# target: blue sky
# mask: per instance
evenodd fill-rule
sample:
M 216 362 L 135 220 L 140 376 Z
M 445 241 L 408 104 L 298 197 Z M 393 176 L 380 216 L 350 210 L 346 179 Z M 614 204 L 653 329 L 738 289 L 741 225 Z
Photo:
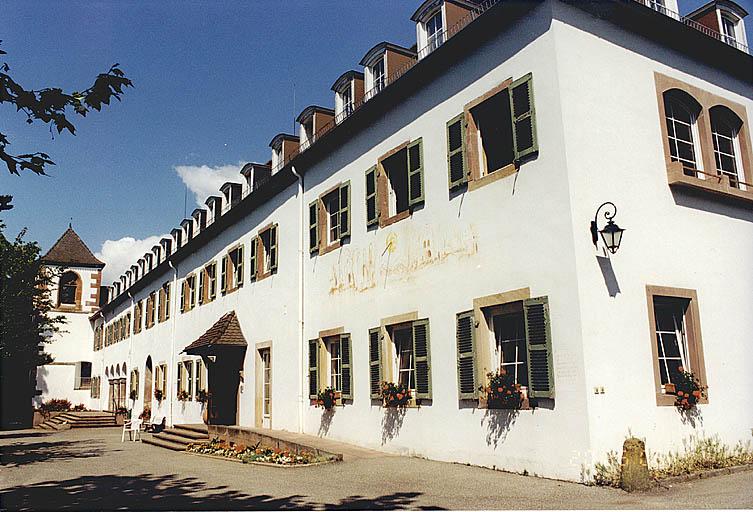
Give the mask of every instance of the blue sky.
M 88 88 L 96 75 L 117 61 L 136 86 L 127 90 L 122 102 L 84 118 L 74 118 L 78 135 L 61 134 L 53 138 L 45 124 L 25 125 L 23 116 L 5 104 L 1 109 L 3 131 L 11 138 L 10 153 L 40 150 L 49 153 L 56 164 L 47 178 L 28 173 L 16 178 L 0 168 L 0 193 L 13 195 L 15 208 L 2 216 L 9 236 L 28 226 L 28 238 L 37 240 L 46 251 L 73 219 L 73 226 L 90 248 L 116 267 L 139 256 L 155 242 L 152 237 L 167 233 L 183 219 L 185 193 L 189 215 L 195 206 L 195 192 L 202 200 L 230 175 L 237 179 L 240 162 L 269 160 L 268 143 L 276 133 L 294 131 L 293 118 L 308 104 L 333 105 L 332 83 L 343 72 L 354 67 L 369 48 L 382 39 L 409 46 L 415 42 L 415 28 L 409 18 L 420 0 L 294 0 L 257 0 L 245 2 L 3 1 L 4 30 L 1 36 L 12 77 L 28 88 L 59 86 L 69 90 Z M 697 0 L 680 0 L 682 14 L 704 3 Z M 742 6 L 753 13 L 753 0 L 741 0 Z M 106 284 L 117 276 L 106 275 Z

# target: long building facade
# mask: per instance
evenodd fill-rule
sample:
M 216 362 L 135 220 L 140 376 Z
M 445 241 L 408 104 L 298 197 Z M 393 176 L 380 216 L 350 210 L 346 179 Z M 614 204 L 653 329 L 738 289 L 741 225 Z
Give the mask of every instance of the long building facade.
M 747 305 L 753 289 L 753 156 L 747 116 L 753 107 L 753 62 L 746 45 L 742 9 L 731 1 L 716 0 L 684 18 L 673 4 L 616 0 L 594 3 L 548 0 L 537 2 L 427 0 L 416 10 L 417 44 L 409 48 L 382 42 L 367 52 L 359 70 L 346 71 L 333 85 L 334 109 L 311 105 L 299 115 L 300 133 L 274 136 L 270 163 L 244 165 L 237 183 L 228 182 L 112 285 L 109 302 L 90 317 L 94 340 L 92 404 L 104 410 L 123 406 L 172 424 L 206 422 L 308 433 L 393 452 L 578 481 L 629 433 L 646 439 L 648 450 L 666 453 L 694 434 L 717 435 L 730 444 L 750 439 L 753 402 L 753 321 Z M 521 409 L 502 409 L 485 399 L 488 374 L 503 370 L 514 378 L 525 398 Z M 694 409 L 679 411 L 673 391 L 688 370 L 708 389 Z M 412 398 L 406 407 L 385 407 L 380 391 L 384 381 L 409 387 Z M 338 404 L 331 412 L 316 407 L 316 395 L 328 386 L 337 390 Z

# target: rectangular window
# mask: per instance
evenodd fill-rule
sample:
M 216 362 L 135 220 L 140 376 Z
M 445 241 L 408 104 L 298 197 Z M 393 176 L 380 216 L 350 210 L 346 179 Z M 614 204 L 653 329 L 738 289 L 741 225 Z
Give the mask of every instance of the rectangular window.
M 192 400 L 194 395 L 193 388 L 194 384 L 193 377 L 193 361 L 183 361 L 184 368 L 185 382 L 185 390 L 188 394 L 189 400 Z
M 398 214 L 409 210 L 408 189 L 408 181 L 407 150 L 402 150 L 383 161 L 382 164 L 386 174 L 388 187 L 387 190 L 387 216 L 392 217 Z
M 384 57 L 382 57 L 372 68 L 373 86 L 372 90 L 372 94 L 375 94 L 382 90 L 386 84 L 385 77 L 385 72 Z
M 470 110 L 475 129 L 476 138 L 472 143 L 476 145 L 476 149 L 479 156 L 479 168 L 481 172 L 481 176 L 493 173 L 513 163 L 514 159 L 512 120 L 510 105 L 509 89 L 504 89 Z
M 212 301 L 216 298 L 217 288 L 217 276 L 216 274 L 217 266 L 215 261 L 205 266 L 201 274 L 200 283 L 200 303 L 208 303 Z
M 309 398 L 315 400 L 319 391 L 327 387 L 331 387 L 340 394 L 340 398 L 346 400 L 352 399 L 351 345 L 350 334 L 338 334 L 309 340 L 308 364 L 309 378 Z
M 343 89 L 340 93 L 343 109 L 343 117 L 346 117 L 352 114 L 354 110 L 354 103 L 352 91 L 352 82 L 348 84 L 347 88 Z
M 154 325 L 155 321 L 155 312 L 156 292 L 151 292 L 148 296 L 146 300 L 146 328 L 149 329 Z
M 444 42 L 444 36 L 442 14 L 441 7 L 425 24 L 427 36 L 427 49 L 426 53 L 431 53 Z
M 260 353 L 262 364 L 262 413 L 265 418 L 269 418 L 271 415 L 271 356 L 270 349 L 262 349 Z
M 326 218 L 325 233 L 317 238 L 326 242 L 326 247 L 334 244 L 350 234 L 350 182 L 349 181 L 339 185 L 334 189 L 324 195 L 321 199 L 322 204 L 326 213 Z
M 336 391 L 342 391 L 342 379 L 341 360 L 340 343 L 339 336 L 335 339 L 327 342 L 330 359 L 330 381 L 329 385 Z
M 277 270 L 278 256 L 278 228 L 277 224 L 273 224 L 260 232 L 258 238 L 253 242 L 257 244 L 259 255 L 256 263 L 258 266 L 257 273 L 259 278 L 266 277 Z
M 647 291 L 652 339 L 657 398 L 657 405 L 670 405 L 674 403 L 674 397 L 664 396 L 673 393 L 672 385 L 678 383 L 682 372 L 692 372 L 702 385 L 706 386 L 706 380 L 696 291 L 692 290 L 651 286 L 647 286 Z
M 413 347 L 411 325 L 403 325 L 391 328 L 391 338 L 395 346 L 397 377 L 397 383 L 415 391 L 415 369 Z
M 233 291 L 243 285 L 243 245 L 241 245 L 228 252 L 227 260 L 226 279 L 226 291 L 229 292 Z
M 392 151 L 380 160 L 376 178 L 376 190 L 374 198 L 378 211 L 377 218 L 384 218 L 386 223 L 404 218 L 414 206 L 424 202 L 423 167 L 422 139 L 420 138 L 398 149 Z M 367 224 L 374 221 L 374 217 L 368 217 L 369 181 L 370 177 L 367 172 Z M 380 188 L 386 195 L 385 199 L 380 201 Z
M 487 311 L 488 319 L 487 321 L 492 335 L 493 344 L 492 348 L 494 368 L 505 370 L 508 375 L 512 375 L 517 383 L 524 387 L 528 386 L 527 356 L 525 330 L 525 321 L 521 302 L 515 302 L 508 305 L 492 308 Z
M 319 230 L 319 223 L 318 219 L 319 213 L 319 199 L 315 199 L 309 206 L 309 249 L 312 254 L 318 251 L 320 243 Z

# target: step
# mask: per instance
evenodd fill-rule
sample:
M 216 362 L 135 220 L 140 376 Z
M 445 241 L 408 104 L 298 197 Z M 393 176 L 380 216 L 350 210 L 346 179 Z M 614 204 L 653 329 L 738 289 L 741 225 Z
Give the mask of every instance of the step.
M 207 425 L 203 424 L 182 424 L 178 425 L 174 425 L 174 428 L 179 428 L 184 430 L 188 430 L 208 436 L 208 430 Z
M 68 426 L 71 428 L 97 428 L 114 427 L 118 427 L 117 423 L 113 421 L 114 422 L 108 423 L 95 423 L 81 422 L 73 423 Z
M 141 439 L 143 443 L 153 445 L 164 448 L 176 451 L 185 451 L 185 445 L 161 439 L 154 436 L 145 436 Z
M 208 439 L 208 435 L 206 432 L 202 433 L 197 432 L 189 429 L 186 429 L 179 425 L 174 426 L 176 427 L 165 429 L 164 433 L 165 432 L 183 437 L 191 440 L 204 439 Z
M 183 437 L 179 435 L 174 434 L 167 431 L 164 431 L 152 436 L 159 439 L 168 441 L 184 445 L 184 447 L 189 444 L 194 442 L 194 439 Z

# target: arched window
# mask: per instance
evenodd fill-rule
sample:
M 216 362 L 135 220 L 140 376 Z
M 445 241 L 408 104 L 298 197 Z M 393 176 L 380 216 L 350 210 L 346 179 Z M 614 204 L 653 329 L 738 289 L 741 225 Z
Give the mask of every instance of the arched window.
M 677 89 L 673 89 L 664 93 L 665 111 L 671 160 L 680 162 L 685 169 L 685 173 L 692 176 L 699 174 L 693 171 L 702 169 L 701 156 L 698 144 L 699 140 L 697 125 L 697 120 L 701 110 L 700 104 L 688 94 Z
M 710 117 L 714 150 L 716 169 L 718 174 L 728 176 L 731 186 L 739 188 L 744 187 L 740 182 L 745 180 L 742 163 L 740 157 L 741 153 L 738 135 L 742 126 L 742 120 L 728 108 L 723 106 L 715 106 L 710 109 Z
M 75 272 L 69 271 L 62 274 L 60 279 L 59 294 L 59 304 L 68 305 L 77 305 L 77 297 L 80 296 L 79 290 L 80 284 L 79 276 Z

